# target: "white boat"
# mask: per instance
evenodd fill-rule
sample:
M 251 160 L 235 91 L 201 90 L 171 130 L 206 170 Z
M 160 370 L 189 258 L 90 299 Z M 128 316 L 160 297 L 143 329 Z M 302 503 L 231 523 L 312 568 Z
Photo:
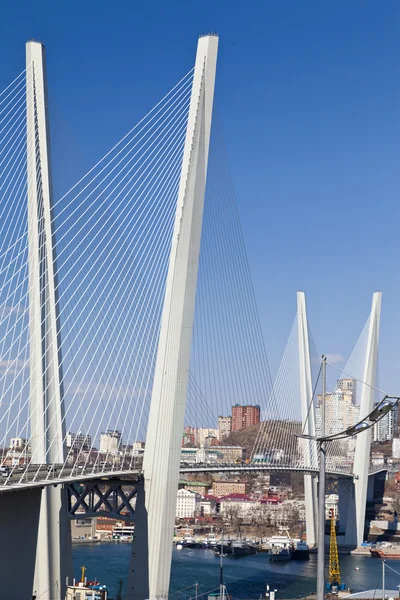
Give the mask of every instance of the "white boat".
M 269 560 L 273 562 L 278 562 L 287 561 L 291 560 L 291 555 L 293 548 L 293 543 L 290 537 L 288 535 L 284 536 L 275 536 L 271 537 L 268 541 L 269 549 Z

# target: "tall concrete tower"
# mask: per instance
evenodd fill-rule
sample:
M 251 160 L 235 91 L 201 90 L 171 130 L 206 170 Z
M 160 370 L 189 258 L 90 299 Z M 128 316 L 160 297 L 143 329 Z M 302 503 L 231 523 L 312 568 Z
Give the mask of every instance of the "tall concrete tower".
M 167 280 L 148 426 L 144 463 L 145 508 L 137 522 L 141 523 L 142 533 L 138 532 L 133 547 L 126 598 L 130 600 L 168 598 L 170 571 L 175 514 L 188 379 L 202 223 L 212 115 L 218 43 L 218 36 L 211 34 L 199 38 L 195 65 L 174 228 Z M 148 546 L 148 574 L 142 557 Z M 142 523 L 147 517 L 147 531 Z M 141 536 L 147 537 L 146 543 Z
M 360 410 L 360 419 L 366 417 L 373 409 L 377 370 L 378 348 L 380 325 L 381 301 L 382 295 L 380 291 L 373 294 L 369 325 L 365 359 L 363 377 L 361 387 Z M 357 435 L 356 440 L 356 446 L 353 471 L 355 476 L 354 482 L 356 529 L 356 539 L 345 539 L 349 543 L 353 543 L 359 545 L 364 541 L 364 533 L 369 469 L 370 461 L 371 434 L 373 430 L 369 429 Z
M 32 463 L 37 464 L 63 463 L 65 458 L 63 443 L 65 436 L 63 417 L 64 413 L 60 345 L 60 334 L 57 299 L 56 261 L 53 216 L 50 151 L 45 56 L 44 45 L 31 41 L 26 44 L 26 79 L 28 194 L 28 243 L 29 299 L 30 367 L 30 416 Z M 63 499 L 63 492 L 61 487 L 47 487 L 42 491 L 41 500 L 33 593 L 42 600 L 52 600 L 65 597 L 66 576 L 72 574 L 70 546 L 71 542 Z
M 302 420 L 302 429 L 305 434 L 312 436 L 316 436 L 314 406 L 309 409 L 309 405 L 313 394 L 309 340 L 306 300 L 305 292 L 297 292 L 297 322 L 298 328 L 300 391 L 301 412 Z M 316 537 L 317 497 L 315 480 L 311 474 L 304 474 L 306 525 L 307 541 L 310 546 L 316 545 Z M 300 440 L 304 461 L 306 467 L 317 467 L 315 463 L 317 456 L 316 442 L 312 440 Z

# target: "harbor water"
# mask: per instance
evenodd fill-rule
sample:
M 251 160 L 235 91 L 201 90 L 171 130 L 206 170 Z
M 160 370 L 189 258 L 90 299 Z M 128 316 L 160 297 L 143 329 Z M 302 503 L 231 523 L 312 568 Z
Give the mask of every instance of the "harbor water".
M 224 558 L 224 579 L 229 594 L 238 599 L 256 599 L 265 594 L 265 589 L 267 582 L 272 589 L 278 589 L 277 598 L 298 598 L 316 590 L 316 555 L 311 555 L 310 561 L 293 561 L 277 563 L 270 563 L 265 552 L 235 559 Z M 109 587 L 111 598 L 115 598 L 119 580 L 125 580 L 130 556 L 130 543 L 96 543 L 75 545 L 73 549 L 74 569 L 74 576 L 79 578 L 81 565 L 85 565 L 88 570 L 86 575 L 90 578 L 97 578 Z M 194 596 L 194 588 L 181 591 L 197 582 L 201 594 L 219 586 L 219 561 L 211 550 L 199 549 L 174 550 L 171 576 L 170 593 L 174 599 L 187 599 Z M 340 556 L 342 580 L 353 591 L 381 588 L 382 561 L 365 556 Z M 396 589 L 400 584 L 400 576 L 386 568 L 386 589 Z M 386 561 L 388 565 L 400 573 L 400 561 Z

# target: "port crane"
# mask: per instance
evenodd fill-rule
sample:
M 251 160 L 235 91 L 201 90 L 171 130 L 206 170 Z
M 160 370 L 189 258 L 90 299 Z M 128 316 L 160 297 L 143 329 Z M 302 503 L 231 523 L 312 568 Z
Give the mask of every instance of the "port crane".
M 340 570 L 337 541 L 336 534 L 336 519 L 333 513 L 330 520 L 331 521 L 330 528 L 330 542 L 329 565 L 329 584 L 331 589 L 337 585 L 338 589 L 341 583 Z

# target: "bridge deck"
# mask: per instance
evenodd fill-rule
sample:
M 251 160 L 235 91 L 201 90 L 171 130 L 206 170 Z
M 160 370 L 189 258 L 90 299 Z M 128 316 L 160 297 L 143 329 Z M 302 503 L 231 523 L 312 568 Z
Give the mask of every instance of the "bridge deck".
M 41 472 L 36 469 L 26 472 L 21 477 L 21 473 L 14 473 L 8 478 L 3 475 L 3 483 L 0 478 L 0 494 L 7 492 L 14 492 L 21 490 L 40 488 L 76 482 L 82 482 L 101 479 L 129 479 L 136 480 L 141 477 L 142 471 L 141 466 L 135 466 L 131 468 L 118 470 L 114 469 L 93 470 L 85 473 L 70 469 L 64 469 L 60 472 L 55 471 L 48 472 L 44 466 Z M 318 470 L 314 468 L 265 465 L 256 463 L 243 465 L 231 464 L 220 465 L 208 464 L 181 465 L 180 470 L 181 474 L 212 473 L 234 473 L 259 472 L 286 472 L 318 475 Z M 328 470 L 326 474 L 328 478 L 340 478 L 353 479 L 354 475 L 348 472 Z

